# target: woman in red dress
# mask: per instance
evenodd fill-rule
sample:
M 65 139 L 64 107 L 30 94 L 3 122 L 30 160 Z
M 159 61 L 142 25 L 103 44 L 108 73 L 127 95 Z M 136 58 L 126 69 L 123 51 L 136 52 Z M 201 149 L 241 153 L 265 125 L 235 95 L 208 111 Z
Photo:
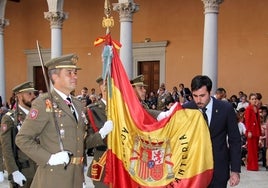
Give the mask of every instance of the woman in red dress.
M 259 138 L 261 133 L 260 122 L 260 116 L 258 112 L 257 102 L 255 93 L 251 93 L 249 96 L 249 101 L 250 105 L 246 108 L 245 113 L 245 124 L 246 128 L 247 146 L 248 151 L 247 158 L 247 170 L 257 171 L 259 170 L 258 163 L 258 148 Z

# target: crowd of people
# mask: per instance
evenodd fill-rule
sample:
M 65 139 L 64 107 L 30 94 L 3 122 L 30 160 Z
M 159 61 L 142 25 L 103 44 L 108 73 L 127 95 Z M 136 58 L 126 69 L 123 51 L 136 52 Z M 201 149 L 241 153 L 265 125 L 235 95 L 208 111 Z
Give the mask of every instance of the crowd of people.
M 71 54 L 48 61 L 45 65 L 48 69 L 48 74 L 54 89 L 49 93 L 43 93 L 37 96 L 32 82 L 24 82 L 14 87 L 12 96 L 9 105 L 0 106 L 2 152 L 0 152 L 0 182 L 4 179 L 3 174 L 4 168 L 9 174 L 10 187 L 45 187 L 55 187 L 57 182 L 60 187 L 84 187 L 84 181 L 83 168 L 85 164 L 86 154 L 94 156 L 87 175 L 91 178 L 96 187 L 109 187 L 103 183 L 107 145 L 106 136 L 113 130 L 113 122 L 107 119 L 106 113 L 107 109 L 106 102 L 106 81 L 101 78 L 96 78 L 101 94 L 97 94 L 93 87 L 90 94 L 87 87 L 83 87 L 80 94 L 74 95 L 77 83 L 77 69 L 75 55 Z M 212 143 L 214 164 L 214 175 L 209 187 L 226 187 L 229 180 L 231 186 L 237 185 L 240 180 L 240 165 L 246 165 L 247 170 L 259 171 L 258 161 L 262 161 L 264 167 L 268 170 L 267 138 L 268 134 L 268 107 L 261 102 L 262 97 L 261 93 L 250 93 L 248 98 L 244 92 L 240 91 L 238 96 L 233 95 L 228 99 L 225 88 L 218 88 L 215 93 L 211 94 L 212 82 L 209 77 L 200 75 L 193 78 L 191 84 L 191 88 L 185 87 L 183 83 L 173 87 L 170 93 L 163 82 L 157 91 L 148 92 L 142 75 L 130 80 L 134 91 L 139 99 L 141 104 L 158 122 L 172 113 L 176 106 L 180 104 L 183 108 L 198 109 L 202 112 L 209 128 Z M 67 173 L 71 178 L 67 180 L 60 177 L 61 173 Z

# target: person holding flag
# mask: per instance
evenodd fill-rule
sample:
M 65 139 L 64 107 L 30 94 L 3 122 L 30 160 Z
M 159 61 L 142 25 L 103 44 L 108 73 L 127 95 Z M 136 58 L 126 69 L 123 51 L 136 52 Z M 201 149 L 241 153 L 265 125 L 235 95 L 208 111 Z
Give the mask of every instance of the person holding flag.
M 211 188 L 226 188 L 229 179 L 230 186 L 234 186 L 238 185 L 240 180 L 241 164 L 241 138 L 237 124 L 236 114 L 231 104 L 224 101 L 218 100 L 211 96 L 212 82 L 208 76 L 204 75 L 197 75 L 192 79 L 191 83 L 191 87 L 193 99 L 192 101 L 184 104 L 183 108 L 199 109 L 200 111 L 204 111 L 204 117 L 207 118 L 207 125 L 209 128 L 213 151 L 214 171 L 212 180 L 208 187 Z
M 145 101 L 146 91 L 145 87 L 148 85 L 144 84 L 144 75 L 139 75 L 131 80 L 130 82 L 142 106 L 150 115 L 159 121 L 165 118 L 166 117 L 170 116 L 178 104 L 179 103 L 175 103 L 169 110 L 164 112 L 162 111 L 150 109 Z
M 107 82 L 103 81 L 102 77 L 97 77 L 96 81 L 99 85 L 100 90 L 102 95 L 102 98 L 96 102 L 87 106 L 87 113 L 89 121 L 89 127 L 90 125 L 88 132 L 92 132 L 90 134 L 97 132 L 103 127 L 107 120 L 107 104 L 106 87 L 106 83 Z M 94 147 L 94 152 L 93 159 L 88 169 L 87 176 L 91 178 L 95 187 L 98 188 L 107 188 L 109 187 L 105 184 L 103 182 L 105 174 L 105 169 L 107 144 L 105 139 L 102 145 L 101 145 Z

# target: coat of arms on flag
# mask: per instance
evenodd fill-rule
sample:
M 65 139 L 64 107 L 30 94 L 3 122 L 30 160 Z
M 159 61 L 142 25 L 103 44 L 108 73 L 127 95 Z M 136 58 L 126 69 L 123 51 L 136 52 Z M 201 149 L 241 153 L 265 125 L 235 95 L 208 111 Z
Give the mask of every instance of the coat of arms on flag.
M 171 156 L 169 145 L 168 146 L 169 141 L 162 140 L 160 141 L 156 139 L 154 139 L 154 140 L 149 137 L 148 139 L 139 137 L 140 136 L 136 136 L 135 140 L 134 147 L 131 158 L 130 159 L 130 167 L 129 171 L 133 177 L 134 176 L 136 175 L 138 176 L 142 179 L 149 182 L 156 181 L 160 180 L 163 176 L 164 174 L 164 170 L 167 168 L 169 172 L 168 174 L 170 174 L 165 178 L 170 178 L 174 177 L 174 173 L 172 171 L 172 166 L 173 166 L 170 160 L 170 154 Z

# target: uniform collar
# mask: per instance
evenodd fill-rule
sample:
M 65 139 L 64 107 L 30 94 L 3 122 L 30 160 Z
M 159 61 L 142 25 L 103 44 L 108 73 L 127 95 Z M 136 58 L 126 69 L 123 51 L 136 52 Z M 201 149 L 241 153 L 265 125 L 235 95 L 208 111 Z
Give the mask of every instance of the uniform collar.
M 105 99 L 101 98 L 101 100 L 106 106 L 107 104 L 107 103 Z
M 19 104 L 19 108 L 26 114 L 30 113 L 29 112 L 29 110 L 25 108 L 20 105 Z
M 64 100 L 66 100 L 67 96 L 68 97 L 72 98 L 71 97 L 70 95 L 68 96 L 62 92 L 55 88 L 54 87 L 55 92 Z

